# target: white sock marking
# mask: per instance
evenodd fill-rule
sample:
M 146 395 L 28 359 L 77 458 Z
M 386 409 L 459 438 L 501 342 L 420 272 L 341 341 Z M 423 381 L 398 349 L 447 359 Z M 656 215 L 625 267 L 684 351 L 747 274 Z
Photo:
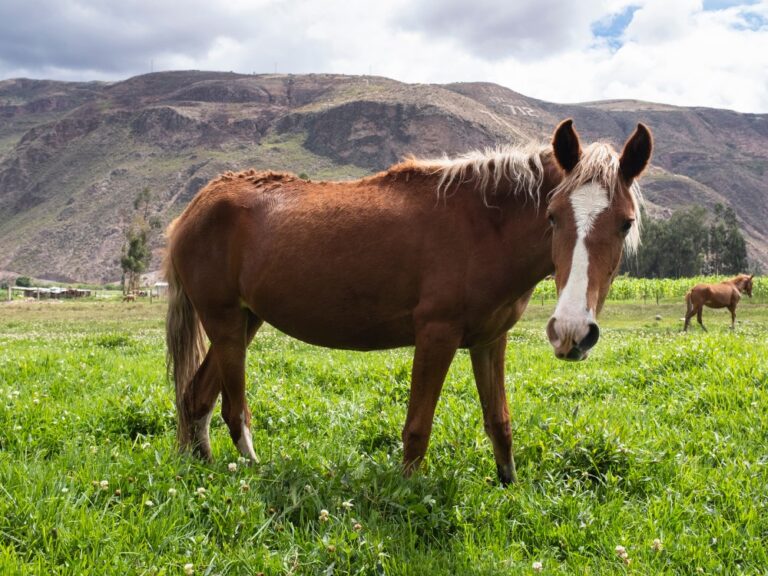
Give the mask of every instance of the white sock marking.
M 209 445 L 209 427 L 213 412 L 213 408 L 204 416 L 194 421 L 195 426 L 196 440 L 199 444 Z
M 254 462 L 256 461 L 256 457 L 252 441 L 252 437 L 249 429 L 245 422 L 245 413 L 241 413 L 240 417 L 241 419 L 241 435 L 237 443 L 237 446 L 242 455 Z

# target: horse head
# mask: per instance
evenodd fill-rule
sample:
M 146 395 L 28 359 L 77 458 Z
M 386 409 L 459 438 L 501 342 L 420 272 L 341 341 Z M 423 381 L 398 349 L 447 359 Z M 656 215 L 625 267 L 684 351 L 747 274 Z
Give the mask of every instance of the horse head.
M 648 164 L 652 148 L 652 138 L 648 129 L 640 123 L 625 144 L 620 157 L 609 144 L 595 143 L 583 149 L 571 119 L 561 123 L 555 131 L 552 143 L 555 160 L 563 172 L 563 179 L 550 195 L 548 217 L 552 232 L 552 255 L 558 299 L 557 308 L 547 324 L 546 332 L 558 359 L 582 360 L 599 339 L 597 318 L 613 280 L 618 271 L 624 249 L 635 250 L 639 242 L 640 195 L 636 180 Z
M 750 298 L 752 297 L 753 279 L 754 275 L 747 275 L 743 275 L 742 292 L 745 292 Z

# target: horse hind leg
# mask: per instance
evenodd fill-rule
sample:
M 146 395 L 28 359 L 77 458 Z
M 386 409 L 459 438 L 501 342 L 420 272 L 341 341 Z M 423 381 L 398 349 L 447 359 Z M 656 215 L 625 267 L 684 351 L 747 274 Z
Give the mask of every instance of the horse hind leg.
M 221 389 L 221 382 L 212 358 L 215 354 L 213 345 L 208 351 L 203 362 L 194 377 L 185 395 L 184 402 L 190 418 L 192 449 L 194 454 L 205 460 L 212 461 L 209 433 L 209 425 L 216 401 Z
M 695 312 L 692 308 L 689 308 L 687 312 L 686 311 L 684 326 L 684 331 L 687 332 L 690 322 L 691 318 L 694 316 Z
M 230 400 L 233 396 L 232 389 L 236 390 L 242 386 L 242 412 L 246 414 L 250 423 L 250 413 L 245 405 L 244 392 L 245 383 L 244 372 L 244 362 L 245 352 L 242 348 L 242 375 L 237 375 L 239 363 L 236 359 L 237 352 L 233 351 L 232 345 L 225 339 L 217 335 L 190 386 L 185 401 L 192 425 L 191 429 L 193 453 L 206 460 L 213 460 L 210 444 L 210 423 L 218 396 L 223 392 L 222 412 L 230 430 L 230 434 L 243 455 L 250 458 L 255 459 L 250 433 L 247 427 L 243 429 L 242 420 L 226 414 L 233 410 L 237 410 L 237 404 L 230 406 Z M 248 311 L 246 322 L 245 347 L 251 342 L 262 322 Z M 233 323 L 233 330 L 240 332 L 241 319 Z M 234 425 L 239 433 L 237 439 L 233 431 Z M 241 346 L 235 345 L 234 350 L 239 350 Z M 241 340 L 235 336 L 234 341 Z
M 701 327 L 705 332 L 707 331 L 706 327 L 703 324 L 702 318 L 703 306 L 699 307 L 696 313 L 697 317 L 697 321 Z
M 687 332 L 690 322 L 690 320 L 694 314 L 694 307 L 691 300 L 691 294 L 690 292 L 685 295 L 686 309 L 684 324 L 684 332 Z
M 245 363 L 247 346 L 263 322 L 248 310 L 238 308 L 217 316 L 217 322 L 220 326 L 214 338 L 215 359 L 221 381 L 222 403 L 222 416 L 229 429 L 230 436 L 241 454 L 252 461 L 256 460 L 250 429 L 251 414 L 248 408 L 245 390 Z

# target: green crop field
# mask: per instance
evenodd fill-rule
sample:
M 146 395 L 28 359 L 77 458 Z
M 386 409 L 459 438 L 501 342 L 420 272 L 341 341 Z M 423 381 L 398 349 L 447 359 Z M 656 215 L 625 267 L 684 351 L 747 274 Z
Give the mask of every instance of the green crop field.
M 247 372 L 257 464 L 248 468 L 239 459 L 219 416 L 214 419 L 212 435 L 215 464 L 205 464 L 176 453 L 172 390 L 165 380 L 162 302 L 0 302 L 0 574 L 502 574 L 764 574 L 768 566 L 768 309 L 765 298 L 743 299 L 734 332 L 727 311 L 704 310 L 708 333 L 694 325 L 688 334 L 681 333 L 683 305 L 679 296 L 633 294 L 632 300 L 609 301 L 602 316 L 602 337 L 587 362 L 567 363 L 555 360 L 543 330 L 555 302 L 540 291 L 520 324 L 509 335 L 507 383 L 513 417 L 519 483 L 505 489 L 497 485 L 490 443 L 485 436 L 467 353 L 460 352 L 448 376 L 438 408 L 431 445 L 423 469 L 411 479 L 402 479 L 400 434 L 408 395 L 411 350 L 358 353 L 313 348 L 266 327 L 250 347 Z

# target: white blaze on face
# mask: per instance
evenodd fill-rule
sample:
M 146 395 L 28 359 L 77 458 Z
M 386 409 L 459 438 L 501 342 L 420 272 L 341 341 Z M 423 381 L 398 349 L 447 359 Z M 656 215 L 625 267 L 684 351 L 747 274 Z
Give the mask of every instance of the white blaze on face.
M 570 202 L 573 210 L 576 227 L 577 235 L 571 262 L 570 272 L 565 286 L 561 292 L 554 315 L 561 329 L 572 330 L 582 323 L 594 321 L 594 310 L 588 308 L 587 300 L 589 257 L 585 241 L 597 218 L 609 205 L 608 193 L 602 186 L 595 184 L 588 184 L 577 189 L 570 195 Z

